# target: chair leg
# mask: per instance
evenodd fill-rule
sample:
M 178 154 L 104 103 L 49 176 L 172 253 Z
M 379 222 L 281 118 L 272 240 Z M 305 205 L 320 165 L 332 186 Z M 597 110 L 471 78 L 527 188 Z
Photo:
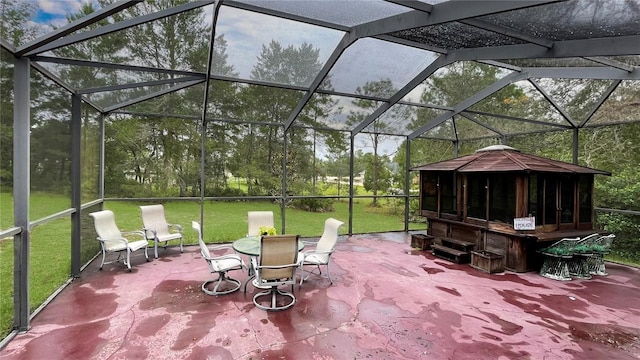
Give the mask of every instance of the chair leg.
M 156 260 L 158 257 L 158 240 L 156 239 L 154 239 L 154 253 Z
M 130 250 L 127 246 L 126 253 L 125 265 L 127 266 L 129 272 L 131 272 L 132 271 L 130 263 Z
M 180 238 L 180 252 L 183 253 L 183 238 Z
M 106 253 L 104 249 L 102 251 L 102 262 L 101 262 L 99 270 L 102 270 L 105 262 Z

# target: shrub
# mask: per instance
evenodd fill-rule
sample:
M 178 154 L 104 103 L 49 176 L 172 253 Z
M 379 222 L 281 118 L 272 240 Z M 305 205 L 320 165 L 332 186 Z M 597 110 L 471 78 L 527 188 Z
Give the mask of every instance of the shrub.
M 330 212 L 334 211 L 333 205 L 334 203 L 334 199 L 320 198 L 302 198 L 298 199 L 294 199 L 290 202 L 289 207 L 310 212 Z

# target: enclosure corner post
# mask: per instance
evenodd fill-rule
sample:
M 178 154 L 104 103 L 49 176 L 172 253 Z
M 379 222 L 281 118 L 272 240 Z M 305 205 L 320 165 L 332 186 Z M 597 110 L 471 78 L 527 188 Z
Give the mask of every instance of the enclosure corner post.
M 19 331 L 27 331 L 30 326 L 29 287 L 29 249 L 30 239 L 29 216 L 30 181 L 30 60 L 26 58 L 15 58 L 14 75 L 14 122 L 13 126 L 14 132 L 13 170 L 14 186 L 13 190 L 14 200 L 14 216 L 15 226 L 23 229 L 20 233 L 14 236 L 14 326 Z

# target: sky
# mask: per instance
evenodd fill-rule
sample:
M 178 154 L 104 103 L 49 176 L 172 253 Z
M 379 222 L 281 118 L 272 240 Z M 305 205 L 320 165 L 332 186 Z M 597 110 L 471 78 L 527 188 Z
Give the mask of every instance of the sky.
M 55 26 L 61 26 L 67 23 L 66 18 L 66 14 L 75 13 L 80 9 L 84 3 L 96 3 L 95 1 L 89 0 L 25 0 L 34 4 L 38 9 L 33 19 L 34 22 L 42 24 L 51 24 Z

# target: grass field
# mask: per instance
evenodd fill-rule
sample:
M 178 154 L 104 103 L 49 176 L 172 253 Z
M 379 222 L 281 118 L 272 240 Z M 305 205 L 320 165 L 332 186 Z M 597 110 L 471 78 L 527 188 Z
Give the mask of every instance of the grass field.
M 70 275 L 70 248 L 71 226 L 69 218 L 61 218 L 35 227 L 31 232 L 29 274 L 29 299 L 32 312 L 45 301 L 49 295 L 67 281 Z M 229 242 L 245 235 L 247 230 L 247 210 L 273 210 L 275 219 L 275 228 L 282 233 L 282 219 L 279 205 L 269 202 L 227 201 L 204 202 L 203 232 L 206 243 Z M 392 210 L 397 211 L 401 206 L 392 202 L 386 206 L 371 208 L 368 200 L 360 199 L 354 203 L 353 233 L 400 231 L 404 229 L 403 217 L 399 215 L 391 215 Z M 292 209 L 286 209 L 286 233 L 297 234 L 303 237 L 317 237 L 322 233 L 325 219 L 332 216 L 346 223 L 340 230 L 344 234 L 348 232 L 348 202 L 335 202 L 333 212 L 313 213 Z M 13 322 L 13 289 L 14 245 L 11 237 L 0 241 L 0 338 L 4 338 L 9 332 Z M 200 203 L 196 201 L 175 201 L 164 202 L 166 218 L 171 223 L 182 225 L 185 244 L 197 244 L 197 234 L 191 228 L 191 220 L 200 221 Z M 115 212 L 117 225 L 122 231 L 139 230 L 142 226 L 139 206 L 147 203 L 132 201 L 109 201 L 104 204 L 104 208 Z M 66 196 L 34 193 L 31 198 L 30 217 L 32 221 L 69 208 L 70 201 Z M 0 197 L 0 228 L 5 229 L 13 226 L 13 204 L 10 194 L 2 193 Z M 83 239 L 83 258 L 89 258 L 98 251 L 98 243 L 93 239 Z M 410 229 L 424 229 L 426 224 L 410 224 Z M 91 220 L 83 220 L 82 228 L 90 228 L 94 224 L 86 222 Z M 381 200 L 383 206 L 387 201 Z

